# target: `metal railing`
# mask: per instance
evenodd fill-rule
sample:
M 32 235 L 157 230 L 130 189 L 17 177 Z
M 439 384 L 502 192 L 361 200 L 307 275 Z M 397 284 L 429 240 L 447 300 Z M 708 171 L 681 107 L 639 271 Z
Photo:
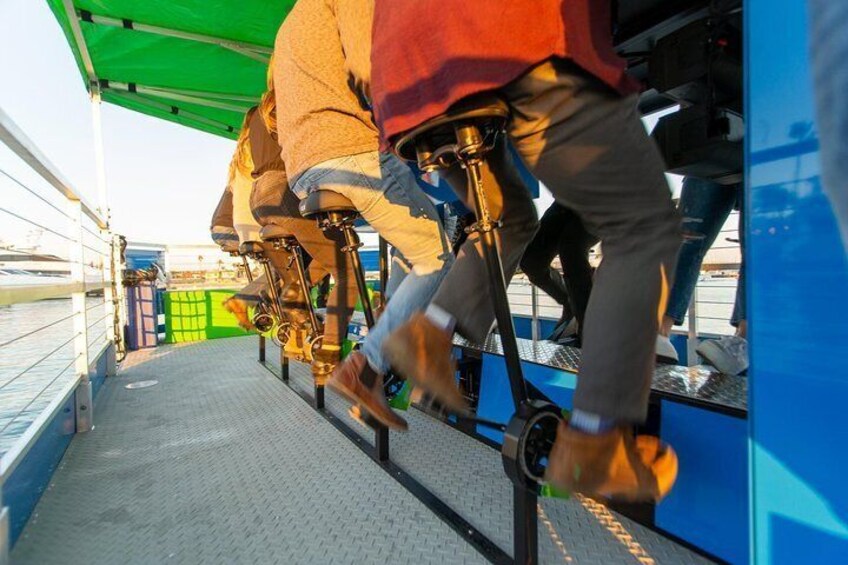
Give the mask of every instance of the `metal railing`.
M 107 376 L 115 373 L 115 346 L 121 332 L 118 303 L 123 292 L 116 280 L 117 245 L 101 210 L 106 210 L 105 201 L 96 209 L 81 196 L 5 113 L 0 109 L 0 224 L 0 261 L 0 321 L 0 357 L 4 361 L 0 370 L 0 480 L 7 480 L 50 423 L 73 397 L 77 433 L 87 431 L 93 427 L 91 367 L 103 356 L 107 356 Z M 3 535 L 0 562 L 7 558 L 8 538 Z M 1 529 L 6 532 L 7 509 L 3 508 Z
M 729 273 L 722 271 L 715 274 L 703 271 L 695 288 L 686 316 L 681 325 L 688 338 L 687 348 L 689 365 L 697 365 L 700 361 L 696 351 L 699 339 L 705 335 L 727 335 L 733 331 L 730 322 L 734 307 L 736 290 L 738 285 L 738 272 Z M 560 305 L 548 295 L 533 285 L 523 273 L 518 273 L 513 279 L 508 289 L 508 295 L 513 315 L 530 317 L 531 321 L 531 336 L 534 341 L 545 338 L 541 331 L 541 320 L 546 319 L 558 320 L 562 312 Z M 730 263 L 737 263 L 741 252 L 737 233 L 738 212 L 733 212 L 718 235 L 711 251 L 736 251 Z

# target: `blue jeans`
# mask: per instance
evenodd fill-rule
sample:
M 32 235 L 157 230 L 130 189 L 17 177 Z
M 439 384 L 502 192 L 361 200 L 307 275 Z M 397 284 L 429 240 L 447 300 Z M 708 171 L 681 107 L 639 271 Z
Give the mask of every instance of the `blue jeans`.
M 704 257 L 713 244 L 731 212 L 742 201 L 742 184 L 737 184 L 724 186 L 708 180 L 691 177 L 685 177 L 679 205 L 682 218 L 682 226 L 684 239 L 679 252 L 675 278 L 665 314 L 672 319 L 676 325 L 682 324 L 698 281 Z M 740 206 L 739 225 L 740 242 L 743 249 L 743 258 L 740 266 L 738 283 L 733 312 L 730 322 L 735 327 L 740 320 L 745 320 L 745 293 L 744 234 L 743 215 Z
M 332 190 L 345 196 L 356 206 L 363 218 L 391 245 L 398 250 L 413 268 L 399 285 L 377 323 L 369 332 L 363 342 L 362 351 L 373 368 L 384 373 L 390 369 L 382 354 L 382 342 L 393 330 L 409 319 L 411 315 L 427 306 L 453 263 L 453 254 L 434 205 L 418 185 L 409 167 L 391 155 L 370 152 L 329 160 L 312 167 L 297 178 L 291 190 L 302 200 L 314 190 Z

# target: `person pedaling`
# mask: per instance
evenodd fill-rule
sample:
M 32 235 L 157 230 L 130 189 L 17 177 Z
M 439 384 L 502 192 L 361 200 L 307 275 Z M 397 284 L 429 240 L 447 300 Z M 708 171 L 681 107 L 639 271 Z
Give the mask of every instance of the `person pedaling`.
M 484 339 L 496 314 L 516 406 L 515 425 L 526 428 L 544 409 L 528 401 L 504 287 L 537 229 L 535 208 L 504 148 L 511 142 L 530 171 L 551 190 L 557 202 L 572 210 L 604 246 L 604 260 L 597 272 L 582 334 L 583 354 L 571 418 L 559 422 L 544 479 L 561 490 L 636 500 L 659 500 L 669 492 L 677 476 L 677 457 L 672 448 L 654 437 L 636 436 L 633 427 L 645 421 L 654 362 L 655 336 L 663 314 L 680 244 L 680 219 L 672 201 L 661 157 L 645 130 L 636 107 L 636 87 L 612 47 L 607 3 L 553 0 L 476 0 L 454 4 L 448 12 L 435 0 L 406 3 L 376 0 L 372 42 L 372 101 L 383 144 L 427 170 L 441 169 L 455 191 L 477 210 L 477 225 L 425 313 L 416 315 L 389 336 L 383 348 L 393 368 L 455 411 L 465 407 L 455 381 L 451 336 L 455 330 L 478 343 Z M 417 25 L 425 16 L 432 25 Z
M 379 151 L 379 135 L 370 110 L 370 33 L 374 2 L 367 0 L 301 0 L 293 8 L 277 33 L 272 66 L 277 113 L 277 132 L 292 191 L 301 201 L 300 210 L 304 216 L 316 218 L 327 231 L 340 228 L 353 238 L 352 219 L 358 214 L 413 266 L 363 341 L 361 349 L 351 354 L 334 371 L 327 385 L 360 406 L 385 427 L 406 430 L 407 422 L 388 407 L 383 385 L 390 368 L 381 348 L 387 335 L 427 305 L 453 262 L 453 254 L 433 203 L 419 187 L 409 167 L 392 154 Z M 350 250 L 359 244 L 349 238 L 345 247 Z
M 264 273 L 255 281 L 246 255 L 241 253 L 239 235 L 233 226 L 233 199 L 232 184 L 235 164 L 231 161 L 230 172 L 230 179 L 213 213 L 210 229 L 212 239 L 223 251 L 234 257 L 240 257 L 249 284 L 223 303 L 224 308 L 235 316 L 240 326 L 246 330 L 256 329 L 263 333 L 271 330 L 275 323 L 273 311 L 268 294 L 268 280 Z M 249 313 L 251 306 L 254 310 L 254 315 L 250 318 Z

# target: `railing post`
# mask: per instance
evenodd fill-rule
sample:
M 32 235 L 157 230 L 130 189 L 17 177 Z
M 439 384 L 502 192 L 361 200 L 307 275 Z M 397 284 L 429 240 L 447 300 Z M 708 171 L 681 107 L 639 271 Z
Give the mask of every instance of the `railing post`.
M 688 327 L 687 350 L 687 365 L 691 367 L 700 364 L 700 359 L 697 353 L 698 341 L 698 324 L 697 320 L 698 312 L 698 308 L 697 304 L 698 298 L 698 290 L 697 286 L 693 289 L 692 298 L 689 306 L 688 315 Z
M 77 432 L 83 432 L 90 431 L 93 427 L 92 400 L 92 386 L 89 379 L 88 330 L 86 306 L 85 273 L 81 202 L 77 200 L 68 200 L 68 215 L 70 219 L 70 226 L 69 235 L 71 239 L 69 253 L 71 280 L 78 286 L 72 294 L 73 329 L 75 337 L 73 343 L 74 369 L 80 383 L 75 393 L 76 419 Z
M 122 276 L 124 265 L 122 261 L 121 242 L 121 237 L 111 234 L 110 230 L 110 241 L 112 278 L 113 300 L 114 312 L 113 316 L 114 334 L 113 338 L 115 343 L 116 349 L 123 355 L 125 351 L 125 331 L 124 324 L 127 319 L 126 304 L 126 292 L 123 285 Z
M 540 334 L 538 310 L 538 289 L 534 284 L 530 283 L 531 291 L 531 338 L 534 344 L 540 340 Z
M 106 377 L 117 375 L 116 334 L 116 327 L 120 322 L 120 318 L 116 319 L 115 256 L 114 249 L 115 245 L 111 235 L 105 163 L 101 109 L 101 97 L 99 89 L 94 88 L 91 93 L 91 103 L 98 196 L 98 213 L 105 221 L 106 227 L 99 230 L 101 239 L 109 241 L 108 261 L 103 261 L 104 305 L 104 314 L 109 321 L 106 331 L 106 338 L 109 345 L 106 354 Z

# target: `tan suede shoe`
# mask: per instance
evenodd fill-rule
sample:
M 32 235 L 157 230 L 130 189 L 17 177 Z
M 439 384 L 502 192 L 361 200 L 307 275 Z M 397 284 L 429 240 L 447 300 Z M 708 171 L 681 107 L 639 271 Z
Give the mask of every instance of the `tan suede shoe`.
M 317 351 L 316 355 L 311 364 L 311 369 L 316 386 L 324 386 L 335 368 L 339 364 L 341 355 L 340 348 L 322 348 Z
M 595 496 L 633 501 L 659 501 L 670 491 L 676 479 L 678 468 L 677 456 L 673 449 L 653 436 L 636 436 L 628 429 L 620 428 L 598 435 L 582 433 L 561 422 L 558 428 L 556 441 L 551 453 L 545 479 L 558 489 Z
M 235 316 L 238 322 L 239 326 L 248 331 L 253 330 L 254 327 L 248 315 L 248 307 L 245 301 L 242 300 L 235 297 L 231 297 L 222 303 L 222 306 L 229 312 Z
M 393 411 L 387 401 L 383 387 L 383 375 L 378 375 L 373 387 L 366 386 L 360 379 L 367 361 L 364 355 L 358 351 L 349 355 L 335 370 L 327 383 L 329 388 L 339 393 L 352 403 L 357 404 L 369 413 L 383 425 L 391 429 L 405 431 L 409 428 L 407 422 Z
M 428 392 L 442 405 L 452 411 L 466 411 L 468 404 L 456 385 L 456 363 L 452 356 L 452 346 L 451 335 L 436 326 L 421 313 L 412 316 L 409 321 L 390 334 L 383 344 L 383 351 L 390 364 L 397 373 L 410 380 L 413 385 L 418 386 Z

